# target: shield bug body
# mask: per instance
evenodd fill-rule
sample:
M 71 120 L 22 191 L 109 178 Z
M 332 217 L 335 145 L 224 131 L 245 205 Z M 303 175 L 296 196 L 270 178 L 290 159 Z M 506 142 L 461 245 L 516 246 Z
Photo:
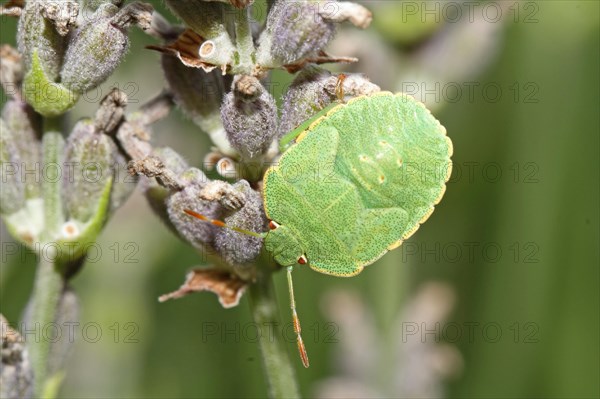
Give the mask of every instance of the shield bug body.
M 432 213 L 435 205 L 442 199 L 450 172 L 452 144 L 443 127 L 422 104 L 407 95 L 384 93 L 358 97 L 344 104 L 337 105 L 318 118 L 299 134 L 295 143 L 281 157 L 278 164 L 268 169 L 264 178 L 264 201 L 267 217 L 279 226 L 265 237 L 265 248 L 272 252 L 277 262 L 284 266 L 294 265 L 301 259 L 316 271 L 337 276 L 353 276 L 391 249 L 396 248 L 416 230 Z
M 452 141 L 446 136 L 445 129 L 422 104 L 407 95 L 384 92 L 371 95 L 356 97 L 348 102 L 331 106 L 281 139 L 281 146 L 285 151 L 276 165 L 269 168 L 264 177 L 264 206 L 272 230 L 264 235 L 266 248 L 280 265 L 287 266 L 293 317 L 303 364 L 308 367 L 308 361 L 300 335 L 300 327 L 296 313 L 291 280 L 292 266 L 306 264 L 318 272 L 336 276 L 353 276 L 410 237 L 432 213 L 435 205 L 442 199 L 451 170 Z

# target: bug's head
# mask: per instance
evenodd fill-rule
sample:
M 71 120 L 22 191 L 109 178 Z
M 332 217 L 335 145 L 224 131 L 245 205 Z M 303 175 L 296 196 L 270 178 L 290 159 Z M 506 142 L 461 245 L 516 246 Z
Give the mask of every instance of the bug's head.
M 307 263 L 304 250 L 292 230 L 285 226 L 279 225 L 273 221 L 269 223 L 270 230 L 265 239 L 265 247 L 272 255 L 277 263 L 283 266 L 292 266 Z

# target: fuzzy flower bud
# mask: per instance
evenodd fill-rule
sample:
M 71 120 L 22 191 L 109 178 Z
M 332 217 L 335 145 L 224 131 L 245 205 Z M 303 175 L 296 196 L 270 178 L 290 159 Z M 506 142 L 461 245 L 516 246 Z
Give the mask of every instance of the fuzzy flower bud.
M 332 75 L 331 72 L 316 66 L 311 66 L 302 70 L 290 86 L 283 99 L 282 115 L 277 136 L 281 137 L 290 132 L 298 126 L 304 121 L 323 109 L 335 100 L 335 96 L 327 92 L 324 88 L 327 81 Z
M 140 3 L 132 3 L 119 11 L 117 7 L 107 2 L 99 7 L 88 22 L 84 23 L 81 27 L 71 38 L 68 49 L 65 55 L 65 62 L 61 72 L 62 84 L 70 90 L 77 93 L 83 93 L 95 87 L 107 79 L 113 72 L 119 64 L 128 50 L 129 42 L 126 29 L 134 22 L 144 26 L 149 26 L 151 19 L 152 10 L 151 6 Z
M 25 76 L 23 84 L 23 94 L 26 101 L 39 113 L 45 116 L 55 116 L 63 114 L 75 104 L 79 98 L 79 94 L 71 91 L 61 84 L 55 83 L 49 79 L 45 73 L 39 57 L 38 50 L 33 51 L 31 69 Z
M 22 55 L 26 73 L 23 82 L 23 94 L 28 103 L 39 113 L 46 116 L 60 115 L 74 105 L 78 98 L 77 94 L 71 92 L 62 85 L 57 83 L 67 44 L 66 34 L 74 19 L 72 13 L 76 9 L 69 0 L 57 3 L 48 0 L 27 1 L 19 21 L 17 39 L 19 51 Z M 66 19 L 60 17 L 63 13 L 61 6 L 65 8 Z
M 341 83 L 341 90 L 345 96 L 354 96 L 365 95 L 380 91 L 379 87 L 360 74 L 351 74 L 343 75 L 343 78 L 317 66 L 310 66 L 300 72 L 286 93 L 283 100 L 282 114 L 277 137 L 282 137 L 294 129 L 330 104 L 337 100 L 339 87 Z
M 170 222 L 181 237 L 199 249 L 204 249 L 212 244 L 216 227 L 192 217 L 183 211 L 187 209 L 197 212 L 209 218 L 217 218 L 220 206 L 216 201 L 201 200 L 201 191 L 207 180 L 203 173 L 197 169 L 191 169 L 181 177 L 185 182 L 185 187 L 180 191 L 174 193 L 166 200 L 167 210 Z
M 22 54 L 24 64 L 29 71 L 32 65 L 34 52 L 38 52 L 39 62 L 49 81 L 56 82 L 59 76 L 63 58 L 67 45 L 67 39 L 59 34 L 52 21 L 48 18 L 44 17 L 46 8 L 54 4 L 52 0 L 39 0 L 35 1 L 27 1 L 21 15 L 19 20 L 17 36 L 18 50 Z
M 276 133 L 277 121 L 277 111 L 274 99 L 255 77 L 245 75 L 236 77 L 233 83 L 233 90 L 225 96 L 222 108 L 221 115 L 228 139 L 231 144 L 247 161 L 258 158 L 268 150 Z
M 82 3 L 83 7 L 88 9 L 94 11 L 101 7 L 105 4 L 112 4 L 118 7 L 119 7 L 123 4 L 124 0 L 80 0 Z
M 70 218 L 86 223 L 99 212 L 107 212 L 108 203 L 107 198 L 110 194 L 114 177 L 114 166 L 116 162 L 115 154 L 119 151 L 110 136 L 97 132 L 92 120 L 82 120 L 76 124 L 68 140 L 64 160 L 64 198 Z
M 261 36 L 258 54 L 258 64 L 270 67 L 292 64 L 310 55 L 323 50 L 335 35 L 336 27 L 334 23 L 323 18 L 320 13 L 321 1 L 303 0 L 291 2 L 280 0 L 275 3 L 268 16 L 266 28 Z
M 101 102 L 100 106 L 96 113 L 94 123 L 95 130 L 98 134 L 103 133 L 112 137 L 118 136 L 121 127 L 128 122 L 125 121 L 125 109 L 128 100 L 126 94 L 118 89 L 114 88 L 109 93 Z M 130 176 L 127 172 L 128 158 L 121 146 L 119 150 L 114 154 L 115 162 L 113 166 L 115 178 L 113 184 L 111 197 L 110 210 L 112 212 L 122 205 L 129 196 L 136 186 L 138 181 L 137 176 Z
M 2 180 L 2 190 L 0 190 L 0 213 L 4 215 L 13 213 L 22 208 L 25 200 L 25 185 L 21 178 L 19 171 L 20 167 L 23 163 L 15 142 L 16 140 L 15 134 L 7 126 L 3 119 L 0 119 L 0 177 Z
M 137 176 L 130 176 L 127 171 L 128 158 L 120 151 L 115 154 L 115 162 L 114 166 L 115 172 L 115 178 L 111 195 L 110 209 L 111 213 L 123 205 L 135 189 L 139 180 Z
M 178 17 L 182 19 L 185 24 L 205 39 L 211 39 L 217 37 L 226 30 L 224 24 L 224 6 L 216 1 L 190 0 L 166 0 L 166 4 Z
M 222 153 L 229 155 L 236 155 L 227 140 L 221 119 L 220 109 L 225 90 L 223 77 L 218 69 L 208 73 L 202 69 L 185 66 L 177 57 L 169 54 L 162 54 L 162 65 L 167 82 L 177 104 L 189 118 L 205 132 L 209 135 L 212 141 Z
M 199 50 L 199 55 L 201 59 L 215 65 L 226 65 L 231 63 L 232 61 L 235 48 L 227 31 L 224 19 L 225 5 L 215 1 L 189 0 L 165 0 L 168 7 L 191 29 L 205 40 Z
M 140 185 L 143 192 L 150 206 L 156 215 L 169 227 L 178 235 L 177 231 L 171 223 L 168 215 L 166 201 L 172 191 L 168 188 L 161 185 L 153 178 L 142 178 Z M 161 160 L 165 168 L 171 170 L 175 175 L 179 176 L 189 167 L 184 158 L 171 148 L 167 147 L 155 148 L 152 155 Z
M 28 104 L 17 100 L 9 100 L 5 105 L 2 111 L 2 117 L 8 129 L 13 133 L 13 137 L 12 141 L 18 152 L 21 164 L 17 165 L 17 172 L 21 180 L 25 185 L 25 197 L 28 199 L 40 197 L 40 185 L 38 173 L 27 173 L 25 172 L 36 171 L 40 167 L 41 159 L 41 119 Z
M 243 265 L 252 262 L 260 253 L 263 243 L 263 239 L 241 234 L 228 229 L 220 229 L 216 231 L 214 244 L 215 248 L 228 264 L 233 265 Z M 259 193 L 253 190 L 244 179 L 234 185 L 234 188 L 245 195 L 245 203 L 242 208 L 224 219 L 225 223 L 231 226 L 238 227 L 259 233 L 263 232 L 267 230 L 267 223 L 264 213 L 262 197 Z

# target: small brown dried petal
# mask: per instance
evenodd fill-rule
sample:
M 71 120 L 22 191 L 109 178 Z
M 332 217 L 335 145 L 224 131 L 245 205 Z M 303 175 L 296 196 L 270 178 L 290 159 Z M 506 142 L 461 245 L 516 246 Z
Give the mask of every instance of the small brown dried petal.
M 120 125 L 116 137 L 121 147 L 132 160 L 141 160 L 150 155 L 152 151 L 152 146 L 150 143 L 150 135 L 143 125 L 136 123 L 131 123 L 127 121 Z
M 200 198 L 206 201 L 217 202 L 228 210 L 237 210 L 243 207 L 245 203 L 245 194 L 237 190 L 235 187 L 228 183 L 220 180 L 214 180 L 206 184 L 199 193 Z
M 77 19 L 79 12 L 79 5 L 76 1 L 70 1 L 56 2 L 48 2 L 42 10 L 42 15 L 53 22 L 58 32 L 61 36 L 66 36 L 72 28 L 73 29 L 77 24 Z
M 253 0 L 229 0 L 230 4 L 237 8 L 242 9 L 251 4 L 255 1 Z
M 24 0 L 11 0 L 0 6 L 0 15 L 4 15 L 16 17 L 19 17 L 25 4 Z
M 112 22 L 115 26 L 123 29 L 127 29 L 132 25 L 136 25 L 145 31 L 151 28 L 152 22 L 152 15 L 154 11 L 152 4 L 137 2 L 132 2 L 120 10 L 115 16 Z
M 109 134 L 117 128 L 124 118 L 124 111 L 128 101 L 127 96 L 124 92 L 116 88 L 113 88 L 106 97 L 104 97 L 96 114 L 94 123 L 97 130 Z
M 158 301 L 164 302 L 170 299 L 175 299 L 180 298 L 194 292 L 209 291 L 215 293 L 218 297 L 219 301 L 224 308 L 231 308 L 238 305 L 241 297 L 247 287 L 247 283 L 229 272 L 213 268 L 207 268 L 205 269 L 195 269 L 189 272 L 183 285 L 177 290 L 171 293 L 160 296 Z
M 190 29 L 187 29 L 180 35 L 176 41 L 164 46 L 147 46 L 146 48 L 164 53 L 175 55 L 183 64 L 189 67 L 200 68 L 204 69 L 207 72 L 214 70 L 217 66 L 201 61 L 199 55 L 199 51 L 201 46 L 206 40 L 201 36 Z
M 180 190 L 184 188 L 183 184 L 179 180 L 178 176 L 165 166 L 162 160 L 156 156 L 152 155 L 143 159 L 130 161 L 128 165 L 128 170 L 131 175 L 143 175 L 150 178 L 154 177 L 158 179 L 162 186 L 174 190 Z
M 352 57 L 341 57 L 329 55 L 323 51 L 320 51 L 316 56 L 303 59 L 297 63 L 292 64 L 284 65 L 284 68 L 290 73 L 295 73 L 299 71 L 305 67 L 309 64 L 314 64 L 319 65 L 329 63 L 354 63 L 358 62 L 358 58 Z

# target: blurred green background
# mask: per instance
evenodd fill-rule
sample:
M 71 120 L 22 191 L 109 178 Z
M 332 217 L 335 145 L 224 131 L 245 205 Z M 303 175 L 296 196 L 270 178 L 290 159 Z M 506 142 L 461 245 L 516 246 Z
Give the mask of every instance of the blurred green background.
M 448 376 L 445 397 L 524 397 L 591 398 L 599 396 L 599 90 L 599 3 L 595 1 L 501 2 L 505 17 L 483 55 L 453 52 L 432 57 L 428 81 L 436 81 L 435 71 L 448 72 L 448 78 L 465 90 L 461 98 L 451 95 L 430 101 L 436 117 L 445 125 L 455 147 L 455 169 L 445 197 L 430 220 L 402 247 L 352 279 L 335 278 L 298 268 L 294 276 L 298 304 L 312 367 L 302 370 L 292 338 L 288 346 L 305 396 L 324 395 L 334 378 L 349 377 L 376 396 L 398 396 L 397 381 L 405 372 L 398 364 L 419 368 L 419 352 L 402 352 L 408 326 L 424 326 L 407 308 L 425 282 L 444 282 L 453 294 L 439 297 L 444 301 L 456 300 L 447 320 L 455 330 L 440 328 L 443 341 L 456 348 Z M 61 397 L 264 397 L 267 391 L 246 297 L 236 309 L 223 310 L 213 295 L 205 292 L 159 305 L 157 297 L 178 287 L 188 269 L 201 263 L 198 255 L 164 228 L 138 193 L 113 217 L 98 243 L 96 256 L 71 283 L 81 299 L 81 327 L 70 362 Z M 103 92 L 116 85 L 128 93 L 133 110 L 163 87 L 158 54 L 143 48 L 155 40 L 134 29 L 130 55 L 108 81 L 77 106 L 70 122 L 93 113 Z M 383 21 L 364 32 L 347 33 L 375 37 L 385 48 L 386 66 L 401 75 L 435 35 L 447 34 L 427 18 L 408 21 L 415 29 Z M 23 251 L 16 255 L 6 254 L 4 246 L 0 274 L 0 311 L 16 326 L 30 294 L 35 268 L 34 256 Z M 171 146 L 199 166 L 210 144 L 197 128 L 177 111 L 154 127 L 154 143 Z M 400 1 L 363 2 L 384 19 L 392 5 L 397 13 L 410 11 Z M 289 322 L 287 289 L 283 272 L 275 280 L 283 322 Z M 14 43 L 15 21 L 2 17 L 1 43 Z M 369 77 L 387 90 L 401 90 L 397 80 L 383 74 Z M 278 72 L 271 83 L 275 95 L 281 93 L 291 78 Z M 360 355 L 376 366 L 368 370 L 361 368 Z M 478 83 L 469 99 L 464 82 Z M 2 246 L 12 241 L 2 226 Z M 334 47 L 344 48 L 344 30 Z M 348 357 L 350 342 L 359 353 Z M 465 37 L 477 38 L 480 31 L 472 30 Z M 464 68 L 453 76 L 447 68 Z M 154 4 L 165 15 L 170 15 L 161 4 Z M 355 312 L 358 329 L 351 328 Z M 490 84 L 489 93 L 479 89 Z

